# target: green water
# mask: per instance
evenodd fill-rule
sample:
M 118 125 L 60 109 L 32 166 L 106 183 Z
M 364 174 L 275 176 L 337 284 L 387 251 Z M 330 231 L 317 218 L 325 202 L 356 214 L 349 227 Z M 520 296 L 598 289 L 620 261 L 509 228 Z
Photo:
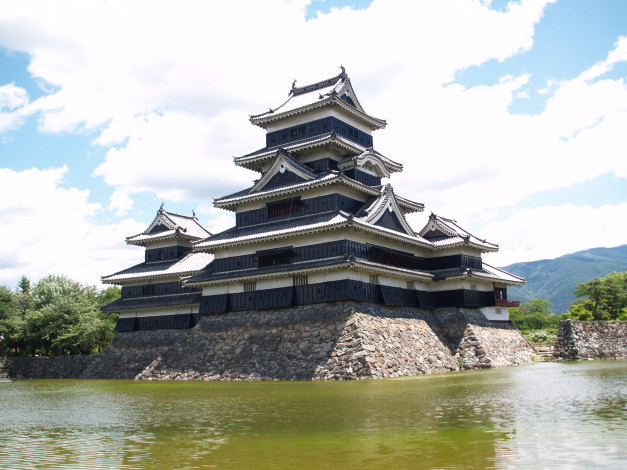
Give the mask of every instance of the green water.
M 0 469 L 87 469 L 304 468 L 627 468 L 627 361 L 600 361 L 579 363 L 543 363 L 525 367 L 416 377 L 411 379 L 344 382 L 163 382 L 40 380 L 0 383 Z

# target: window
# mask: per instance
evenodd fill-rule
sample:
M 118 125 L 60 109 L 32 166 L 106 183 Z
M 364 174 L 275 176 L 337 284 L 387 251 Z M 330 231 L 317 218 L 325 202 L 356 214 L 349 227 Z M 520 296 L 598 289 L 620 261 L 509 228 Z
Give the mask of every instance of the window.
M 407 289 L 413 290 L 415 287 L 415 285 L 413 281 L 407 281 Z
M 254 292 L 256 289 L 256 281 L 247 281 L 249 282 L 244 282 L 244 292 Z
M 308 285 L 308 276 L 306 275 L 302 275 L 300 276 L 294 276 L 293 279 L 293 285 L 296 286 L 303 286 Z
M 268 205 L 268 217 L 278 217 L 294 213 L 298 213 L 300 206 L 300 202 L 297 198 L 297 200 L 290 200 Z
M 379 276 L 377 275 L 370 275 L 370 284 L 380 285 L 379 284 Z
M 258 265 L 260 268 L 289 264 L 291 261 L 290 250 L 286 249 L 281 251 L 263 254 L 259 254 L 258 259 Z
M 507 299 L 506 288 L 495 288 L 495 298 L 498 300 L 505 300 Z

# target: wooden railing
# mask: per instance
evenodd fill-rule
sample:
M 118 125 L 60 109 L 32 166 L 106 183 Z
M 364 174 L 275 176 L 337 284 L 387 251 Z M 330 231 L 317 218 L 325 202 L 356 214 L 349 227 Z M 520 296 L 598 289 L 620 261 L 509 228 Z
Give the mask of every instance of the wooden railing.
M 520 303 L 519 301 L 503 299 L 496 299 L 496 306 L 505 307 L 517 307 L 521 304 Z

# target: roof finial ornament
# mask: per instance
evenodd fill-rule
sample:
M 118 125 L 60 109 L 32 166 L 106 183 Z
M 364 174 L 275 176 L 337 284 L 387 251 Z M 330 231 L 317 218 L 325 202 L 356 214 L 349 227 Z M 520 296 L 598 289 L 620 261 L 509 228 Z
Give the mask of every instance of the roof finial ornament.
M 295 90 L 297 81 L 298 80 L 294 79 L 292 85 L 291 89 L 292 91 Z
M 162 201 L 161 205 L 159 210 L 162 211 L 164 210 L 164 202 Z
M 343 65 L 340 65 L 341 71 L 341 75 L 345 76 L 346 74 L 345 69 Z
M 196 217 L 195 209 L 192 209 L 192 213 L 193 217 Z

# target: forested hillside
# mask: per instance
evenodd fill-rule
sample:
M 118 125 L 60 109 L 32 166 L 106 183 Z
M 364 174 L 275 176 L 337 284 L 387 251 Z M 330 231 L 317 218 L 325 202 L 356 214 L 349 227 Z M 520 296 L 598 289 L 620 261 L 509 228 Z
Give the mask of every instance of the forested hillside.
M 508 288 L 508 297 L 515 300 L 527 301 L 537 298 L 545 299 L 553 303 L 554 312 L 558 314 L 567 312 L 570 305 L 575 299 L 573 293 L 578 283 L 589 281 L 615 271 L 622 272 L 627 270 L 627 244 L 613 248 L 595 248 L 566 255 L 555 259 L 516 263 L 502 268 L 507 271 L 526 278 L 526 286 Z

